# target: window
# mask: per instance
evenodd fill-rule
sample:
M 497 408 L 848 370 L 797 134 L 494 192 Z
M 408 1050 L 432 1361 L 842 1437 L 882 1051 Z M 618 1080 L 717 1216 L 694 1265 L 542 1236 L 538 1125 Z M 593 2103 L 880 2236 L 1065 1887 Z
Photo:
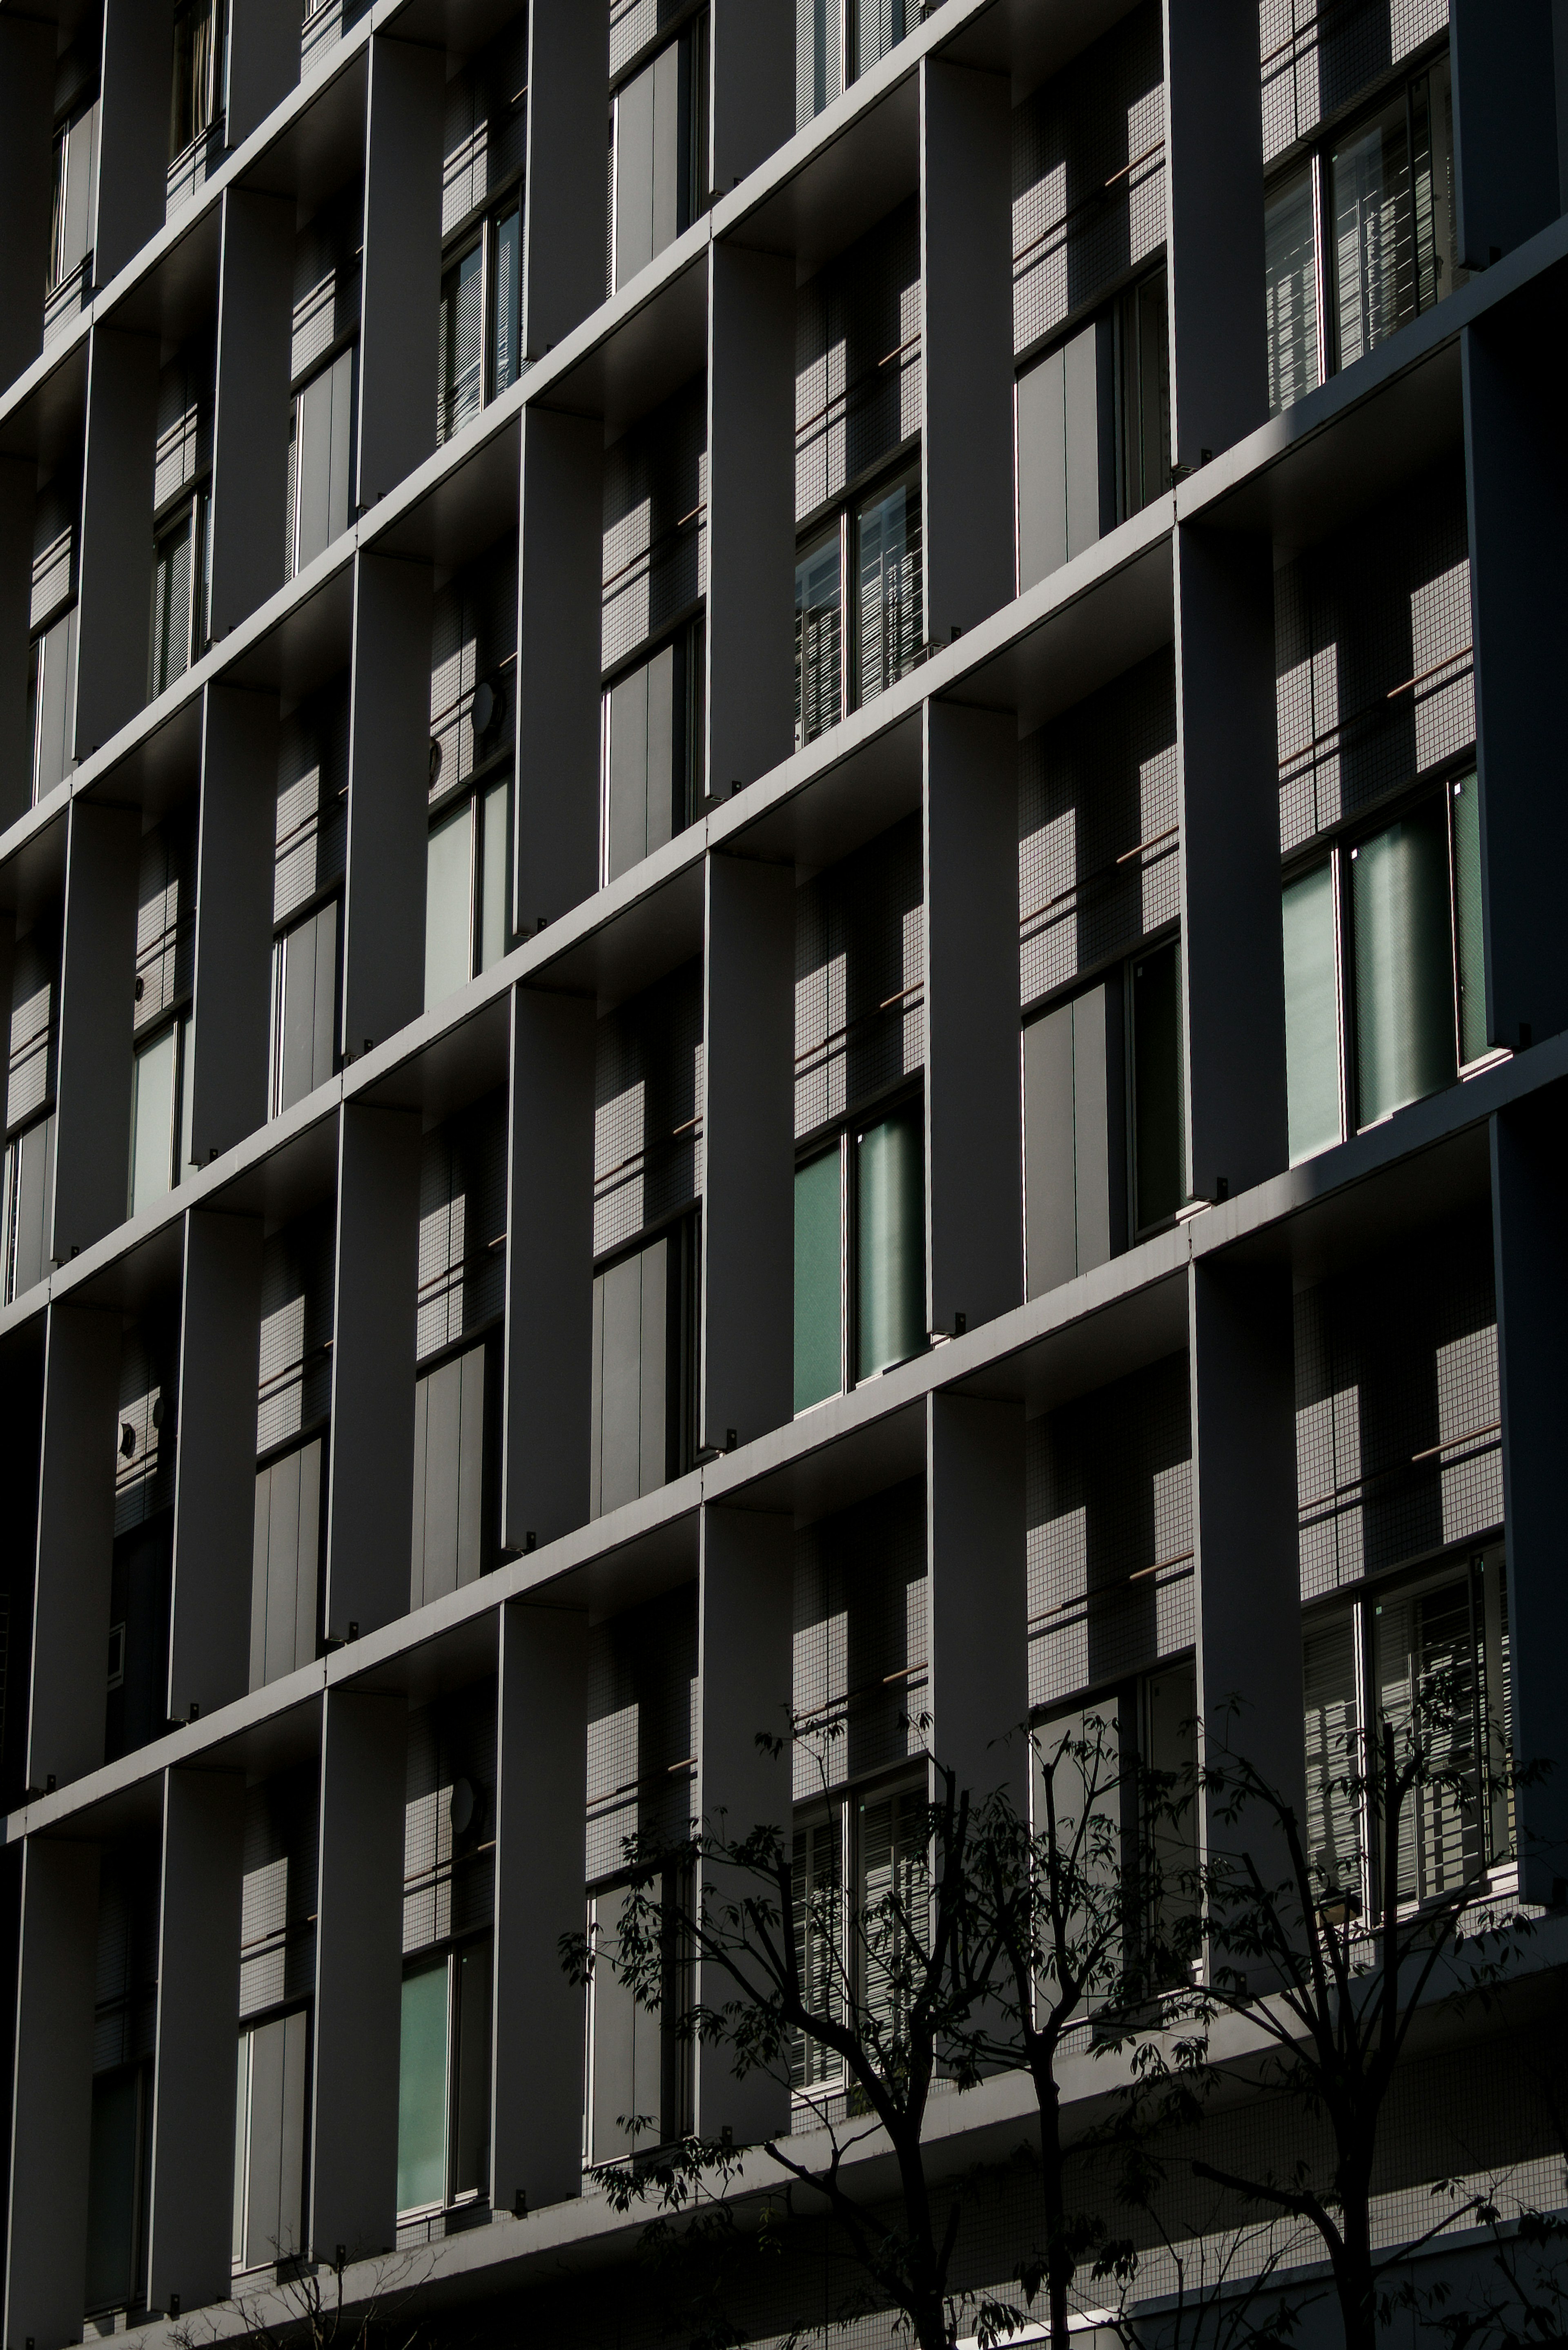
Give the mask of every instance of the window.
M 150 2101 L 144 2066 L 132 2064 L 100 2074 L 93 2080 L 88 2181 L 85 2306 L 88 2315 L 135 2306 L 140 2295 Z
M 676 2028 L 690 2001 L 690 1970 L 679 1929 L 679 1917 L 691 1899 L 689 1876 L 673 1866 L 666 1872 L 659 1895 L 662 1908 L 661 1955 L 662 1997 L 659 2009 L 639 2005 L 610 1961 L 618 1946 L 621 1922 L 630 1895 L 625 1887 L 602 1887 L 588 1898 L 588 1922 L 597 1957 L 589 1991 L 589 2070 L 588 2160 L 597 2166 L 673 2142 L 690 2130 L 691 2111 L 691 2044 Z
M 33 640 L 28 680 L 28 723 L 32 751 L 33 799 L 41 801 L 63 781 L 76 764 L 69 750 L 74 730 L 78 608 L 74 604 Z
M 12 1137 L 6 1146 L 4 1165 L 3 1232 L 4 1278 L 0 1296 L 6 1305 L 42 1280 L 51 1267 L 48 1222 L 53 1190 L 55 1122 L 52 1112 Z
M 210 501 L 204 484 L 162 526 L 156 541 L 150 658 L 150 697 L 155 697 L 178 680 L 202 652 L 207 641 Z
M 689 826 L 701 809 L 703 795 L 705 627 L 700 615 L 651 655 L 645 655 L 605 690 L 603 709 L 601 881 L 610 882 Z
M 453 1949 L 405 1972 L 402 1988 L 398 2146 L 398 2214 L 440 2208 L 489 2193 L 490 2128 L 491 1944 L 488 1939 Z
M 269 1087 L 273 1116 L 280 1115 L 331 1076 L 336 1067 L 339 993 L 338 900 L 334 895 L 275 940 L 274 950 L 272 1049 Z
M 57 128 L 54 137 L 51 234 L 47 292 L 53 294 L 78 273 L 92 246 L 96 197 L 98 105 L 96 97 L 78 105 L 67 120 Z
M 1130 968 L 1134 1222 L 1139 1234 L 1171 1220 L 1187 1198 L 1179 953 L 1176 941 L 1135 959 Z
M 300 2010 L 253 2025 L 239 2035 L 234 2183 L 233 2268 L 237 2272 L 280 2261 L 300 2251 L 304 2241 L 306 2121 L 308 2095 L 309 2017 Z
M 898 2043 L 903 2023 L 904 1970 L 908 1954 L 897 1912 L 911 1914 L 928 1885 L 928 1789 L 923 1776 L 891 1785 L 843 1793 L 823 1804 L 797 1809 L 793 1843 L 793 1931 L 806 2002 L 813 2012 L 840 2019 L 852 2001 L 871 2047 L 889 2054 Z M 806 2095 L 843 2084 L 843 2064 L 827 2051 L 799 2034 L 792 2053 L 792 2087 Z
M 319 1566 L 324 1530 L 326 1439 L 320 1435 L 260 1467 L 255 1475 L 249 1687 L 254 1690 L 316 1659 L 319 1650 L 320 1616 Z
M 1023 1029 L 1026 1294 L 1036 1296 L 1124 1250 L 1127 1232 L 1125 985 L 1119 971 L 1099 985 L 1050 1010 Z
M 164 1196 L 191 1165 L 191 1119 L 192 1095 L 189 1060 L 190 1019 L 179 1017 L 137 1048 L 133 1057 L 131 1133 L 127 1213 L 135 1216 Z
M 1017 567 L 1020 593 L 1035 584 L 1170 486 L 1169 360 L 1166 274 L 1162 266 L 1126 290 L 1110 307 L 1026 369 L 1017 381 L 1015 418 L 1018 510 Z
M 795 743 L 806 743 L 909 673 L 923 651 L 920 500 L 918 467 L 863 495 L 813 534 L 797 553 L 795 581 Z M 845 580 L 850 582 L 846 629 Z
M 1383 1898 L 1376 1881 L 1380 1835 L 1370 1813 L 1366 1730 L 1392 1726 L 1399 1757 L 1417 1725 L 1430 1759 L 1432 1780 L 1412 1791 L 1400 1824 L 1397 1896 L 1401 1902 L 1418 1902 L 1451 1894 L 1512 1857 L 1514 1831 L 1508 1769 L 1511 1732 L 1505 1562 L 1501 1549 L 1450 1563 L 1438 1574 L 1313 1617 L 1303 1632 L 1303 1700 L 1309 1856 L 1324 1897 L 1355 1914 Z
M 169 154 L 171 160 L 182 154 L 211 128 L 220 109 L 223 30 L 217 0 L 183 0 L 174 16 L 173 62 Z
M 439 332 L 440 358 L 438 443 L 451 439 L 479 413 L 485 400 L 508 388 L 520 375 L 521 275 L 521 203 L 515 202 L 484 224 L 476 238 L 446 267 L 441 283 Z
M 590 1514 L 595 1516 L 658 1488 L 691 1466 L 695 1454 L 699 1253 L 697 1219 L 688 1215 L 673 1228 L 597 1270 L 594 1277 L 590 1495 Z
M 428 836 L 424 1003 L 427 1009 L 494 964 L 506 952 L 509 938 L 511 774 L 495 776 L 493 767 L 492 779 L 446 805 Z M 482 686 L 479 692 L 493 695 L 493 689 Z
M 796 1168 L 794 1204 L 794 1408 L 797 1412 L 922 1351 L 928 1343 L 925 1305 L 925 1201 L 923 1110 L 917 1099 L 870 1124 L 846 1129 Z
M 347 528 L 352 517 L 352 487 L 356 441 L 357 348 L 350 344 L 301 389 L 295 399 L 290 458 L 289 576 L 304 570 Z
M 495 1506 L 488 1486 L 496 1457 L 496 1444 L 486 1436 L 500 1409 L 500 1352 L 482 1342 L 425 1371 L 416 1381 L 415 1399 L 413 1513 L 410 1606 L 415 1608 L 473 1581 L 494 1562 Z
M 796 56 L 797 127 L 803 126 L 907 36 L 921 22 L 927 0 L 796 0 Z
M 612 291 L 623 286 L 703 213 L 708 200 L 708 18 L 705 11 L 696 16 L 676 39 L 618 87 L 612 99 L 610 123 L 613 240 Z
M 1372 349 L 1467 279 L 1454 248 L 1452 104 L 1449 61 L 1445 56 L 1275 180 L 1264 194 L 1270 404 L 1277 411 Z
M 1452 781 L 1376 831 L 1341 841 L 1286 881 L 1282 894 L 1289 1142 L 1293 1164 L 1338 1141 L 1349 1125 L 1366 1127 L 1451 1082 L 1487 1055 L 1477 784 L 1473 774 Z

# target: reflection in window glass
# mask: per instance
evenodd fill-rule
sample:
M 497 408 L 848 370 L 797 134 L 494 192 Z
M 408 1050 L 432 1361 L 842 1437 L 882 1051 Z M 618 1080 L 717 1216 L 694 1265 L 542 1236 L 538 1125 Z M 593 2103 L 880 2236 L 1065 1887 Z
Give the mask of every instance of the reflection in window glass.
M 1380 345 L 1419 307 L 1407 109 L 1403 95 L 1339 145 L 1331 157 L 1332 212 L 1338 300 L 1337 323 L 1340 365 L 1346 366 Z
M 171 1187 L 178 1064 L 179 1024 L 169 1027 L 135 1055 L 133 1066 L 132 1126 L 129 1211 L 133 1216 L 165 1195 Z
M 1273 413 L 1303 396 L 1319 383 L 1314 172 L 1310 163 L 1271 192 L 1265 205 L 1266 296 L 1270 406 Z
M 1282 893 L 1289 1154 L 1292 1165 L 1341 1139 L 1338 959 L 1333 865 L 1325 861 L 1288 884 Z
M 901 678 L 914 663 L 921 650 L 920 517 L 918 478 L 911 475 L 864 504 L 857 521 L 857 568 L 858 591 L 857 702 L 866 703 Z
M 399 2212 L 441 2204 L 446 2194 L 448 1965 L 445 1961 L 405 1978 L 402 1986 L 400 2074 L 397 2202 Z
M 860 1134 L 857 1153 L 857 1378 L 862 1378 L 914 1355 L 925 1345 L 924 1172 L 922 1114 L 919 1105 L 912 1105 Z
M 515 205 L 498 221 L 494 229 L 493 384 L 493 392 L 498 395 L 517 380 L 520 370 L 522 253 L 520 205 Z
M 426 1009 L 467 983 L 472 976 L 472 804 L 468 801 L 431 828 L 428 840 L 424 1003 Z
M 1467 1064 L 1484 1055 L 1489 1048 L 1485 991 L 1479 787 L 1473 774 L 1452 786 L 1453 851 L 1460 1057 Z
M 797 745 L 812 741 L 842 718 L 843 660 L 839 530 L 836 524 L 831 533 L 798 556 L 795 574 L 795 737 Z
M 1351 852 L 1359 1123 L 1365 1126 L 1452 1081 L 1456 1074 L 1447 838 L 1442 801 L 1433 801 L 1360 844 Z
M 483 404 L 483 244 L 476 244 L 442 278 L 440 311 L 441 399 L 437 440 L 445 442 L 480 412 Z
M 797 1412 L 840 1390 L 843 1383 L 841 1351 L 841 1153 L 837 1147 L 797 1170 L 794 1183 L 794 1408 Z

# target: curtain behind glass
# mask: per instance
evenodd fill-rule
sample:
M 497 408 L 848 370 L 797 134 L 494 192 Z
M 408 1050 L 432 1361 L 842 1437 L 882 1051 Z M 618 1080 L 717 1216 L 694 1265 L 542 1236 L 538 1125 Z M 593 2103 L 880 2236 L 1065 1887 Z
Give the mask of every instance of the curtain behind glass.
M 1356 1015 L 1358 1123 L 1365 1126 L 1452 1081 L 1456 1074 L 1447 837 L 1443 803 L 1438 799 L 1362 843 L 1352 853 Z
M 440 442 L 452 438 L 480 412 L 483 402 L 483 246 L 476 244 L 442 279 L 440 315 L 441 390 L 438 432 Z
M 858 591 L 858 702 L 869 702 L 908 672 L 921 650 L 920 514 L 918 481 L 912 475 L 863 505 L 857 520 L 856 543 Z
M 424 1004 L 427 1009 L 469 982 L 472 976 L 472 804 L 465 801 L 456 811 L 431 829 L 428 841 Z
M 838 722 L 842 712 L 842 608 L 838 530 L 836 525 L 831 534 L 798 556 L 795 574 L 795 735 L 797 745 L 807 743 Z
M 836 1148 L 796 1170 L 794 1184 L 794 1409 L 799 1411 L 840 1390 L 843 1383 L 841 1350 L 841 1234 L 840 1151 Z
M 133 1216 L 166 1194 L 171 1188 L 177 1065 L 178 1024 L 165 1029 L 161 1035 L 136 1054 L 133 1066 L 132 1131 L 129 1211 Z
M 397 2209 L 401 2212 L 444 2202 L 446 2191 L 447 2051 L 448 1967 L 444 1962 L 404 1979 L 402 1986 L 400 2076 Z
M 925 1307 L 923 1125 L 919 1105 L 912 1105 L 860 1134 L 857 1153 L 857 1378 L 864 1378 L 921 1350 L 926 1341 Z
M 1266 297 L 1270 408 L 1273 413 L 1297 400 L 1319 383 L 1316 249 L 1313 172 L 1310 164 L 1271 192 L 1265 203 Z
M 1339 1014 L 1338 958 L 1332 864 L 1326 861 L 1286 886 L 1282 894 L 1289 1154 L 1293 1164 L 1340 1140 Z

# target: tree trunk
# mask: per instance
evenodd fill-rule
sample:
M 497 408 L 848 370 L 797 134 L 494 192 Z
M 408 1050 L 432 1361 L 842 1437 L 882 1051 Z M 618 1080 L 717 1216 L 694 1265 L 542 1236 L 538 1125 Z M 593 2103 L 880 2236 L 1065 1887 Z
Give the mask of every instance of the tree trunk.
M 1353 2176 L 1347 2179 L 1342 2170 L 1342 2252 L 1334 2264 L 1346 2350 L 1376 2350 L 1374 2268 L 1370 2240 L 1369 2177 Z
M 1066 2242 L 1063 2158 L 1060 2139 L 1060 2100 L 1052 2065 L 1046 2058 L 1034 2074 L 1039 2116 L 1043 2203 L 1046 2234 L 1045 2249 L 1050 2333 L 1054 2350 L 1070 2350 L 1069 2294 L 1076 2265 Z

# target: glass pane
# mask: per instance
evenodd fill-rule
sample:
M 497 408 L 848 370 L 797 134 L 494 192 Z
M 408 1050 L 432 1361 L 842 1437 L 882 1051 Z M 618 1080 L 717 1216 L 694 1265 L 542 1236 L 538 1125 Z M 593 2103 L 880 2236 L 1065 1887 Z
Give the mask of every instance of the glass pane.
M 179 1024 L 176 1077 L 180 1109 L 180 1147 L 175 1167 L 175 1182 L 187 1180 L 196 1170 L 192 1159 L 193 1064 L 193 1022 L 189 1016 Z
M 793 1929 L 806 2011 L 841 2020 L 843 2012 L 843 1911 L 841 1815 L 836 1808 L 825 1818 L 794 1830 L 793 1841 Z M 792 2086 L 800 2089 L 842 2076 L 842 2061 L 801 2033 L 792 2043 Z
M 498 394 L 516 380 L 520 370 L 520 312 L 522 261 L 520 207 L 515 207 L 500 220 L 495 229 L 493 390 Z
M 471 934 L 472 804 L 466 802 L 431 830 L 428 841 L 424 1003 L 428 1008 L 467 983 L 472 975 Z
M 448 1968 L 445 1961 L 405 1979 L 402 1985 L 398 2152 L 398 2208 L 400 2212 L 443 2202 L 446 2192 L 447 2057 Z
M 1460 1051 L 1466 1064 L 1485 1054 L 1489 1047 L 1485 993 L 1479 788 L 1473 775 L 1454 785 L 1452 801 L 1456 932 L 1459 1003 Z
M 1282 893 L 1289 1152 L 1292 1165 L 1341 1139 L 1340 1108 L 1338 965 L 1332 864 L 1325 862 L 1287 885 Z
M 457 2067 L 456 2127 L 452 2185 L 453 2195 L 483 2190 L 489 2184 L 491 2000 L 492 1946 L 485 1940 L 464 1949 L 458 1960 L 458 2009 L 459 2051 Z
M 842 1389 L 840 1152 L 836 1148 L 796 1170 L 794 1188 L 794 1410 L 800 1410 Z
M 795 733 L 797 744 L 807 743 L 838 722 L 842 714 L 842 606 L 838 531 L 835 530 L 797 558 L 795 579 Z
M 1358 1682 L 1355 1619 L 1347 1611 L 1303 1633 L 1303 1696 L 1308 1858 L 1323 1888 L 1359 1898 L 1362 1851 L 1359 1800 L 1349 1782 L 1360 1773 Z
M 155 563 L 151 691 L 156 696 L 184 673 L 188 661 L 191 578 L 191 525 L 188 517 L 159 543 Z
M 1375 348 L 1416 313 L 1417 297 L 1406 102 L 1402 95 L 1345 141 L 1331 159 L 1332 214 L 1336 276 L 1339 365 L 1347 366 Z
M 1270 407 L 1276 413 L 1317 386 L 1319 380 L 1315 233 L 1313 173 L 1310 165 L 1272 190 L 1265 203 L 1266 296 Z
M 1169 349 L 1166 275 L 1162 269 L 1142 281 L 1131 294 L 1124 312 L 1124 452 L 1126 507 L 1128 514 L 1137 511 L 1170 486 L 1169 406 Z
M 1365 842 L 1352 852 L 1356 1022 L 1358 1122 L 1364 1126 L 1453 1080 L 1455 1055 L 1447 840 L 1442 802 L 1434 801 Z
M 862 508 L 857 523 L 857 568 L 858 586 L 858 701 L 864 704 L 906 674 L 921 650 L 920 518 L 918 482 L 911 476 Z
M 906 36 L 906 11 L 904 0 L 854 0 L 855 71 L 862 75 Z
M 480 971 L 488 971 L 506 952 L 508 886 L 510 864 L 508 829 L 511 783 L 503 780 L 483 794 L 480 901 L 481 926 Z
M 171 1189 L 177 1056 L 177 1029 L 171 1026 L 135 1055 L 133 1069 L 132 1128 L 129 1213 L 134 1215 L 164 1195 Z
M 444 442 L 478 413 L 483 402 L 483 246 L 478 244 L 443 277 L 441 300 L 440 334 L 441 361 L 441 400 L 438 438 Z
M 244 2266 L 245 2251 L 246 2154 L 248 2137 L 248 2101 L 251 2040 L 248 2033 L 242 2033 L 237 2043 L 238 2054 L 233 2192 L 232 2264 L 236 2269 Z
M 93 2085 L 88 2214 L 86 2308 L 90 2313 L 129 2304 L 135 2288 L 135 2242 L 140 2116 L 139 2076 L 131 2071 L 97 2078 Z
M 857 1154 L 857 1378 L 865 1378 L 920 1350 L 926 1343 L 925 1298 L 923 1121 L 919 1105 L 912 1105 L 859 1135 Z
M 1137 1223 L 1140 1231 L 1172 1217 L 1184 1203 L 1185 1181 L 1180 1035 L 1179 973 L 1175 942 L 1138 962 L 1134 970 L 1134 1096 Z

